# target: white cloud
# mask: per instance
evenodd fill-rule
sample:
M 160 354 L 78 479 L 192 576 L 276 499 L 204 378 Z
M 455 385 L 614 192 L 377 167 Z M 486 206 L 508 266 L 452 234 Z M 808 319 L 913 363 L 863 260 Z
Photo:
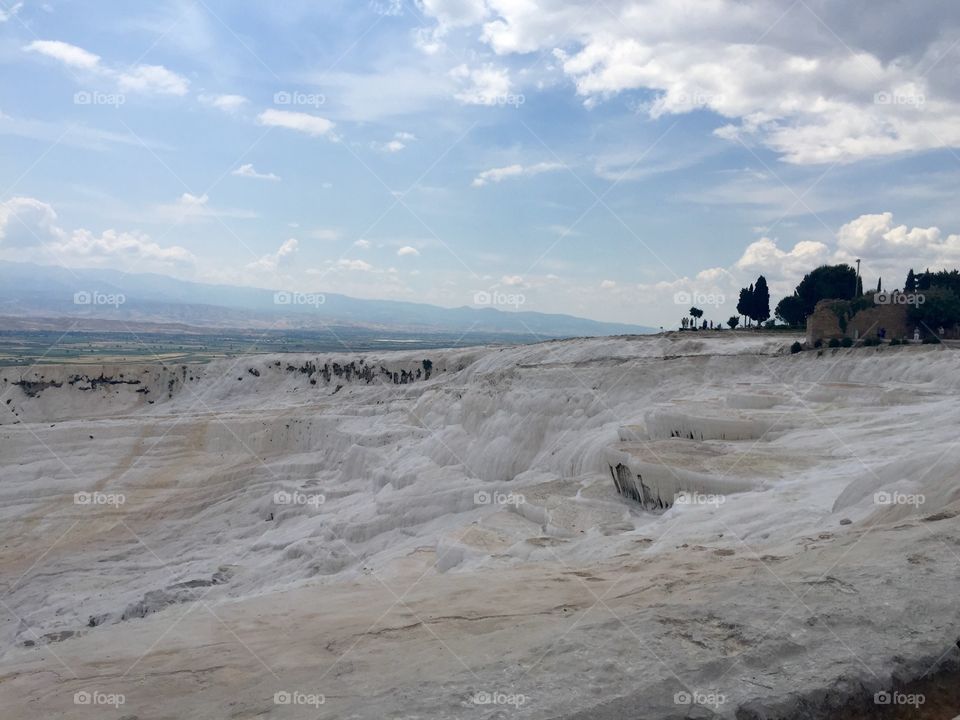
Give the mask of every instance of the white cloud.
M 208 194 L 197 196 L 185 191 L 174 203 L 162 204 L 157 206 L 154 211 L 155 218 L 161 222 L 176 222 L 200 221 L 218 218 L 253 219 L 258 217 L 257 213 L 247 210 L 232 208 L 219 208 L 210 206 Z
M 257 119 L 259 124 L 271 127 L 279 127 L 294 130 L 312 136 L 324 136 L 331 135 L 335 124 L 324 118 L 306 113 L 268 109 L 260 114 Z
M 23 2 L 18 2 L 5 10 L 0 7 L 0 23 L 6 22 L 16 16 L 23 7 Z
M 149 65 L 137 64 L 123 68 L 114 68 L 103 65 L 100 56 L 72 44 L 55 40 L 36 40 L 25 46 L 24 50 L 41 54 L 54 59 L 69 67 L 90 72 L 113 81 L 121 91 L 154 94 L 182 96 L 188 92 L 189 80 L 161 65 Z
M 248 163 L 242 165 L 233 171 L 232 171 L 231 175 L 239 177 L 272 181 L 280 181 L 281 178 L 273 173 L 260 173 L 255 170 L 253 164 Z
M 832 246 L 816 241 L 800 241 L 788 250 L 781 250 L 773 239 L 763 238 L 750 244 L 736 263 L 734 269 L 754 276 L 762 273 L 769 279 L 772 289 L 782 294 L 789 293 L 805 273 L 822 264 L 846 263 L 853 265 L 858 257 L 862 260 L 863 274 L 868 277 L 883 275 L 887 287 L 898 287 L 910 266 L 917 270 L 960 266 L 960 234 L 945 235 L 938 227 L 910 227 L 895 224 L 891 212 L 863 215 L 843 225 L 837 233 Z
M 81 48 L 61 41 L 49 40 L 36 40 L 27 45 L 24 49 L 28 51 L 39 53 L 59 61 L 68 66 L 88 70 L 98 67 L 100 61 L 100 57 Z
M 265 255 L 253 262 L 249 263 L 246 267 L 251 270 L 262 272 L 268 272 L 272 273 L 289 266 L 299 249 L 298 239 L 291 238 L 282 243 L 276 252 Z
M 855 255 L 912 257 L 920 253 L 926 254 L 931 250 L 938 254 L 950 244 L 950 238 L 943 240 L 941 231 L 936 227 L 923 228 L 917 227 L 909 229 L 904 225 L 894 226 L 892 212 L 886 212 L 881 214 L 873 214 L 863 215 L 841 227 L 838 233 L 838 245 L 840 249 Z
M 402 257 L 407 256 L 419 256 L 420 252 L 415 248 L 411 246 L 403 246 L 397 250 L 397 255 Z
M 504 167 L 491 169 L 481 172 L 472 182 L 472 187 L 482 187 L 490 182 L 498 183 L 507 178 L 523 176 L 532 176 L 561 169 L 564 167 L 561 163 L 549 162 L 544 162 L 529 166 L 525 166 L 516 164 Z
M 355 259 L 354 260 L 348 259 L 340 259 L 336 264 L 338 267 L 350 270 L 369 272 L 373 270 L 373 266 L 363 260 Z
M 438 21 L 430 36 L 435 43 L 449 25 L 480 27 L 482 40 L 499 56 L 549 51 L 589 107 L 617 94 L 637 90 L 655 93 L 644 109 L 651 118 L 707 110 L 726 120 L 718 135 L 731 140 L 759 141 L 782 155 L 787 162 L 802 164 L 841 162 L 960 144 L 960 87 L 953 78 L 960 7 L 945 2 L 920 18 L 901 2 L 882 0 L 866 14 L 851 11 L 848 4 L 814 0 L 766 0 L 749 4 L 738 0 L 713 0 L 695 5 L 674 0 L 606 0 L 601 11 L 592 10 L 588 0 L 549 2 L 542 0 L 479 0 L 473 3 L 424 3 L 424 12 Z M 488 65 L 476 71 L 462 65 L 453 73 L 472 86 L 457 95 L 463 102 L 476 102 L 510 91 L 507 74 Z
M 56 226 L 57 216 L 52 206 L 37 199 L 26 197 L 14 197 L 0 204 L 0 247 L 6 248 L 15 247 L 27 247 L 62 238 L 62 231 Z
M 371 245 L 370 241 L 365 239 L 358 239 L 352 244 L 355 246 L 362 249 L 370 249 Z
M 491 105 L 504 102 L 512 93 L 512 83 L 507 70 L 495 67 L 490 63 L 477 68 L 471 68 L 464 64 L 453 69 L 450 75 L 461 83 L 461 90 L 453 96 L 464 104 L 479 105 Z
M 478 23 L 487 17 L 489 13 L 486 2 L 482 0 L 422 0 L 422 7 L 425 14 L 435 18 L 445 27 L 467 26 Z
M 154 242 L 146 234 L 117 231 L 110 229 L 97 236 L 86 230 L 75 230 L 69 238 L 57 244 L 52 250 L 52 256 L 59 258 L 68 258 L 80 265 L 93 265 L 104 266 L 120 264 L 131 269 L 135 266 L 139 269 L 147 270 L 150 266 L 165 268 L 194 265 L 195 261 L 193 254 L 185 248 L 178 246 L 163 247 Z
M 203 194 L 202 196 L 196 196 L 188 192 L 184 192 L 180 198 L 180 203 L 185 206 L 191 207 L 196 206 L 203 206 L 207 205 L 209 198 L 207 194 Z
M 560 311 L 581 313 L 602 305 L 611 312 L 624 311 L 621 320 L 649 324 L 674 324 L 692 304 L 706 311 L 705 319 L 721 323 L 736 312 L 739 290 L 764 275 L 771 289 L 771 311 L 782 297 L 791 294 L 804 275 L 820 265 L 842 263 L 853 265 L 859 257 L 865 288 L 874 287 L 880 276 L 886 289 L 902 288 L 908 270 L 951 268 L 960 266 L 960 234 L 949 234 L 934 226 L 913 226 L 896 223 L 891 212 L 861 215 L 843 225 L 835 236 L 826 241 L 804 240 L 788 244 L 766 237 L 747 244 L 740 256 L 728 267 L 710 267 L 694 274 L 665 281 L 632 285 L 603 280 L 580 286 L 564 284 L 563 296 L 577 298 L 576 304 L 564 306 Z
M 197 97 L 201 103 L 228 113 L 233 113 L 237 111 L 249 102 L 247 98 L 241 95 L 233 94 L 210 95 L 202 94 Z
M 830 253 L 828 246 L 821 242 L 809 241 L 800 241 L 789 251 L 780 250 L 773 239 L 765 237 L 750 244 L 736 263 L 736 268 L 745 272 L 767 273 L 779 278 L 796 277 L 798 273 L 802 274 L 828 261 Z
M 523 277 L 518 275 L 514 275 L 510 276 L 503 276 L 501 279 L 501 283 L 508 286 L 515 286 L 522 285 L 524 281 Z
M 413 134 L 406 132 L 396 132 L 392 140 L 382 143 L 373 143 L 372 146 L 381 152 L 394 153 L 398 152 L 406 148 L 409 143 L 417 139 Z
M 436 54 L 445 48 L 443 40 L 450 30 L 479 23 L 490 14 L 485 0 L 422 0 L 422 11 L 425 15 L 437 19 L 438 23 L 436 27 L 430 28 L 418 28 L 415 34 L 415 43 L 420 50 L 429 55 Z
M 195 257 L 186 249 L 179 246 L 160 246 L 144 234 L 107 229 L 98 235 L 87 229 L 66 230 L 57 225 L 58 217 L 52 206 L 34 198 L 16 197 L 0 204 L 0 255 L 12 259 L 80 266 L 115 267 L 119 266 L 147 270 L 166 270 L 194 265 Z
M 138 92 L 148 94 L 153 93 L 158 94 L 180 96 L 187 94 L 189 87 L 189 80 L 159 65 L 138 65 L 117 74 L 117 80 L 120 90 Z

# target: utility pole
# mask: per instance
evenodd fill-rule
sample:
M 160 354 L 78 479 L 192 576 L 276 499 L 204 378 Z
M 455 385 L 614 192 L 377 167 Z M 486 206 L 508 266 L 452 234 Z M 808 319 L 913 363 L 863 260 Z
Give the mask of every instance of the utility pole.
M 854 293 L 854 298 L 858 297 L 857 296 L 857 290 L 859 286 L 859 282 L 860 268 L 861 259 L 857 258 L 856 261 L 856 273 Z

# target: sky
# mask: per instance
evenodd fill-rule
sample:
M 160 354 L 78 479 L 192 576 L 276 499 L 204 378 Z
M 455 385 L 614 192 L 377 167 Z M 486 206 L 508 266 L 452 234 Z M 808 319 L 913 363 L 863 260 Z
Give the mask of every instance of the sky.
M 504 307 L 655 326 L 675 326 L 692 303 L 717 322 L 735 314 L 738 289 L 765 274 L 775 303 L 817 264 L 861 260 L 865 287 L 901 288 L 907 268 L 960 267 L 960 5 L 953 0 L 753 0 L 282 0 L 157 0 L 149 3 L 0 0 L 0 259 L 164 274 L 190 280 L 457 306 L 470 305 L 481 290 Z

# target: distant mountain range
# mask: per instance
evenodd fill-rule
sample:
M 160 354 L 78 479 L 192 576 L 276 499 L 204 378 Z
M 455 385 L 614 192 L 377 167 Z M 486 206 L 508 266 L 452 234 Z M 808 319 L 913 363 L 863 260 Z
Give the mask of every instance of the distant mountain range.
M 338 294 L 302 294 L 246 287 L 189 282 L 157 274 L 127 274 L 107 269 L 77 269 L 21 263 L 0 263 L 0 329 L 22 328 L 31 324 L 50 326 L 51 319 L 62 318 L 109 326 L 118 322 L 189 327 L 208 332 L 215 329 L 252 329 L 303 330 L 322 329 L 331 325 L 406 333 L 442 333 L 457 332 L 488 333 L 549 338 L 651 333 L 655 329 L 636 325 L 602 322 L 565 315 L 475 307 L 446 308 L 411 302 L 360 299 Z

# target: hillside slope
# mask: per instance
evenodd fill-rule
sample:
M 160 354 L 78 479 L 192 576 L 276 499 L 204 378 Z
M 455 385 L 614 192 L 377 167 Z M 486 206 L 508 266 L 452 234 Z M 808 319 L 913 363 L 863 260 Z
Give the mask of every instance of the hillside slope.
M 532 346 L 351 355 L 261 355 L 198 365 L 0 369 L 1 568 L 7 581 L 0 694 L 8 718 L 93 717 L 104 709 L 75 705 L 76 692 L 123 695 L 119 715 L 138 718 L 281 717 L 683 718 L 838 717 L 838 706 L 865 702 L 892 678 L 914 679 L 956 662 L 960 488 L 956 486 L 957 353 L 931 346 L 788 354 L 789 339 L 743 333 L 553 341 Z

